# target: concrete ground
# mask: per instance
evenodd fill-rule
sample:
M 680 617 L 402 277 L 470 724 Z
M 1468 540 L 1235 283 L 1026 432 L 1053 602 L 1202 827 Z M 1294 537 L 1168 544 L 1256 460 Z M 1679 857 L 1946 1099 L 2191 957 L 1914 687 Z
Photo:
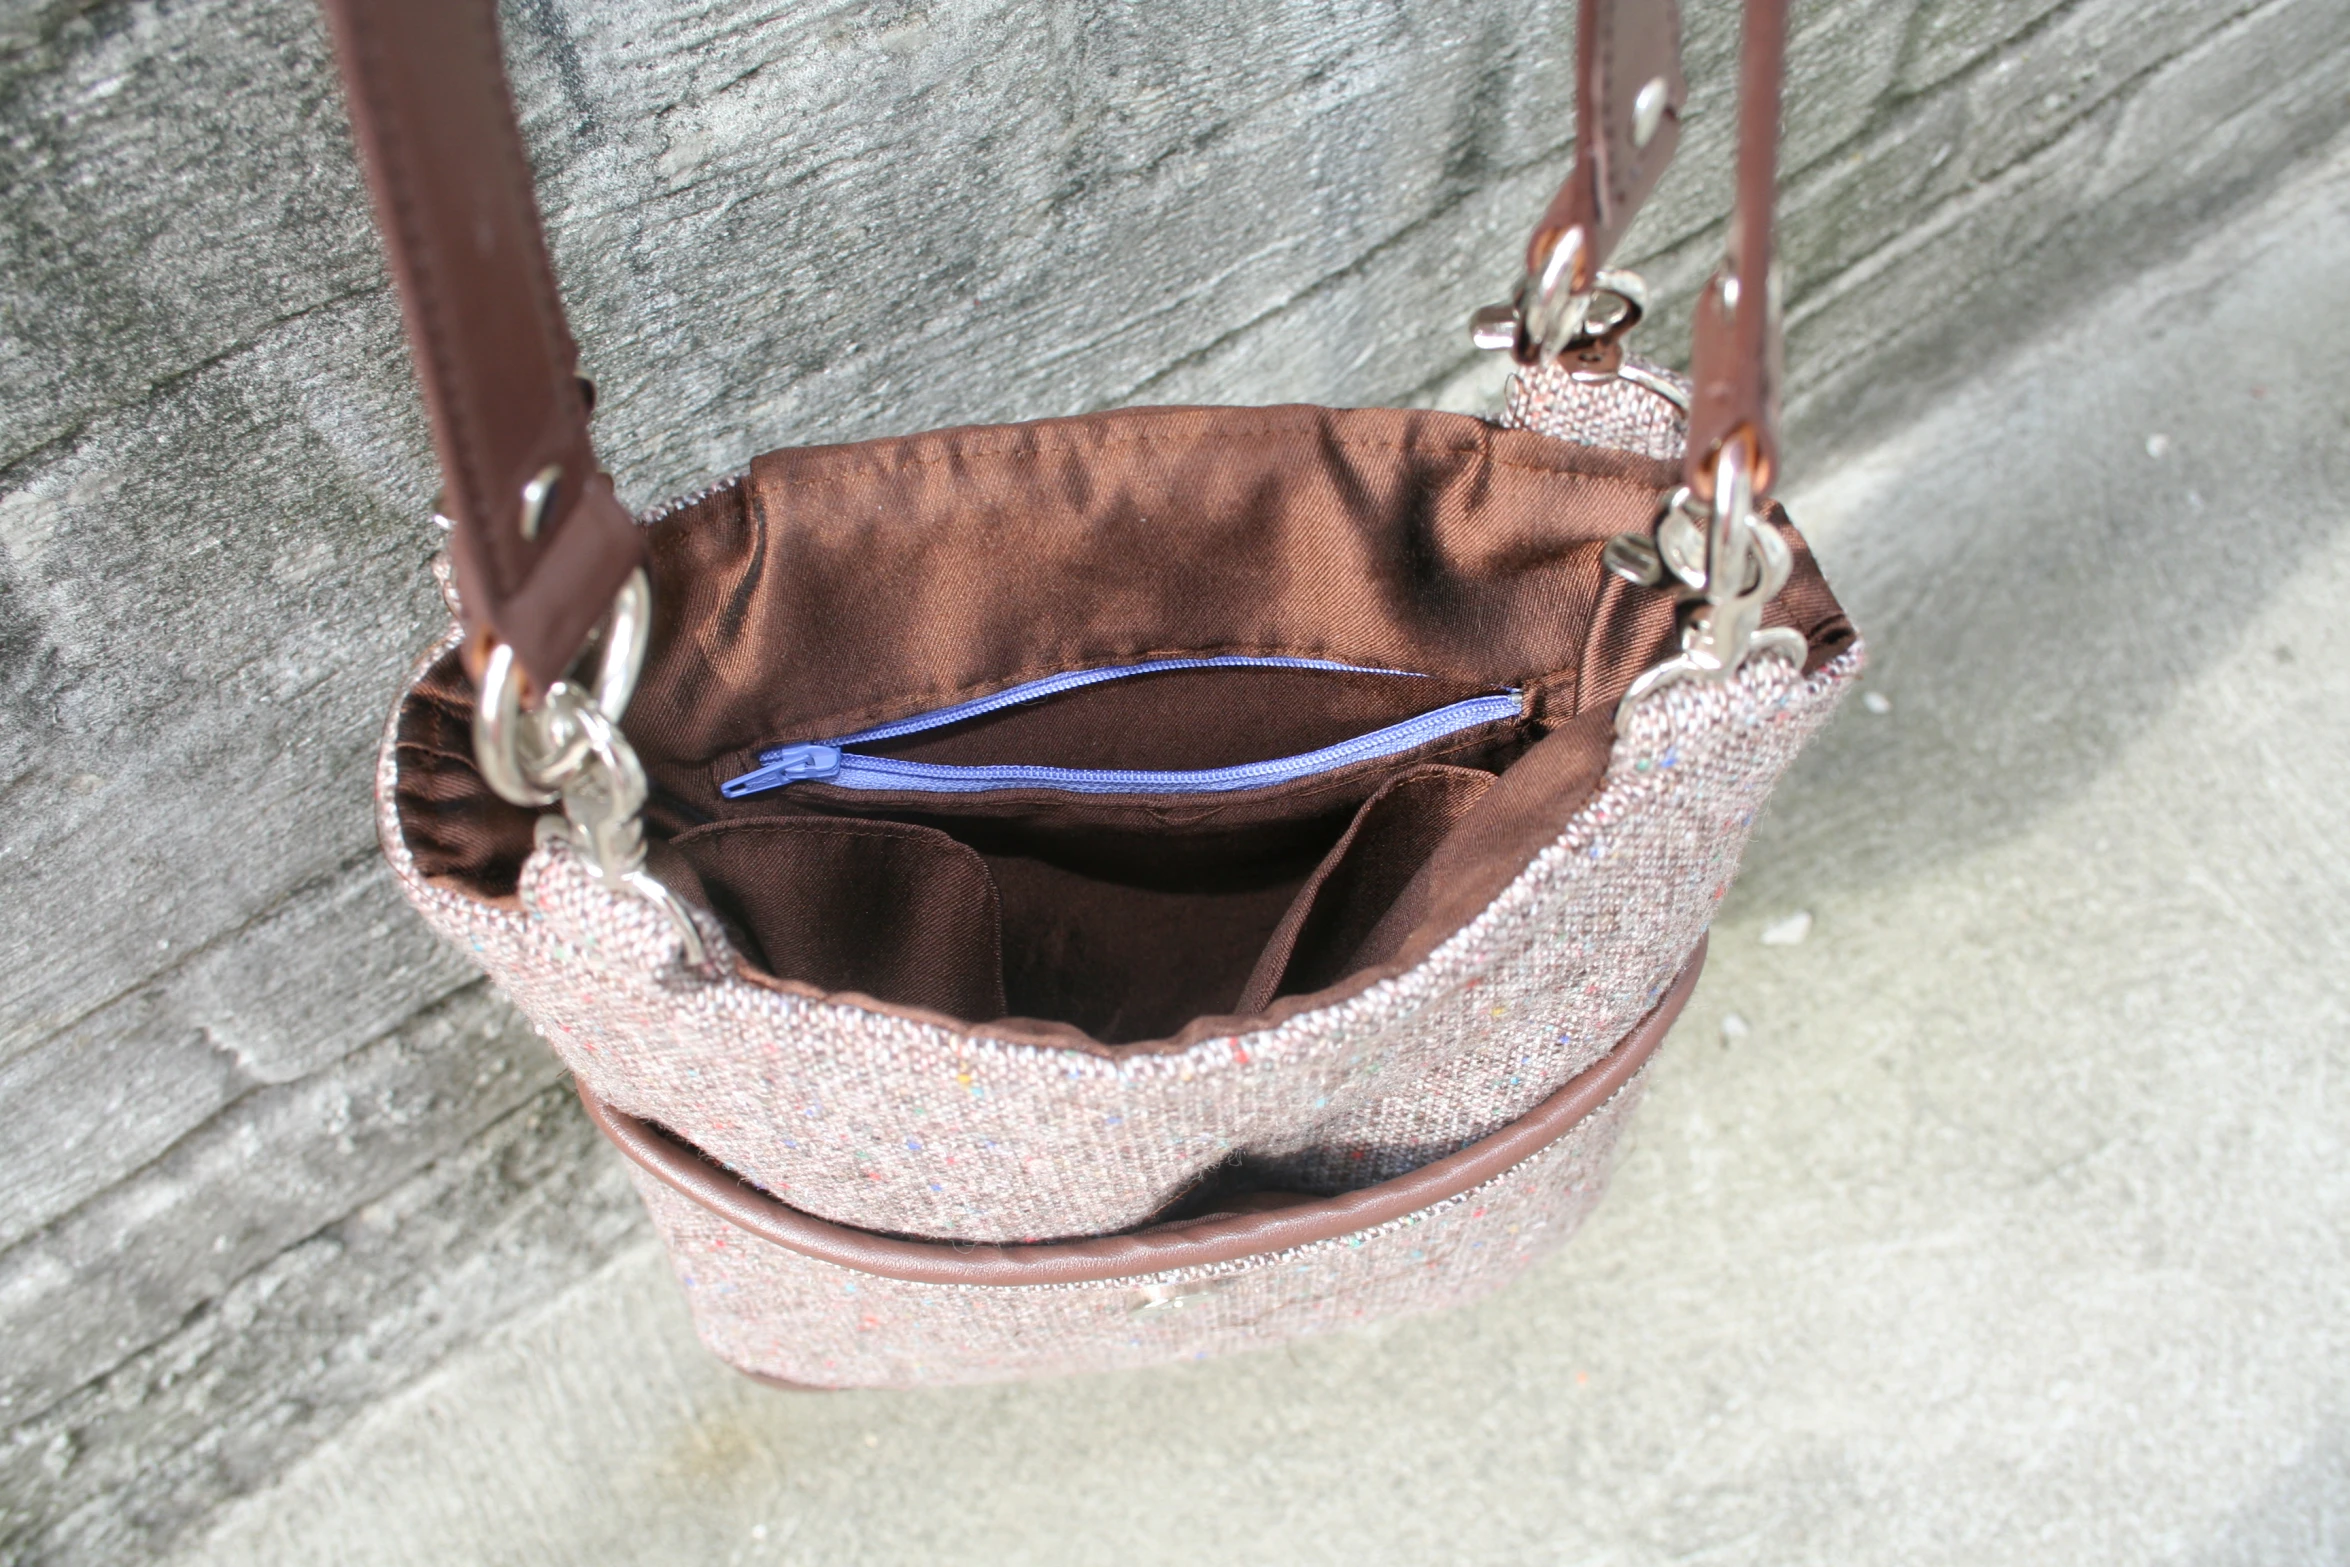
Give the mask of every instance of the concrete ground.
M 2350 644 L 2350 154 L 2292 174 L 2254 215 L 2018 350 L 2002 369 L 1876 447 L 1812 465 L 1790 499 L 1876 652 L 1867 690 L 1787 782 L 1716 938 L 1711 970 L 1668 1051 L 1611 1199 L 1574 1245 L 1480 1307 L 1202 1366 L 968 1391 L 794 1396 L 742 1381 L 699 1351 L 660 1254 L 642 1246 L 364 1417 L 273 1488 L 234 1506 L 187 1563 L 547 1563 L 2306 1563 L 2350 1560 Z M 1984 331 L 2034 326 L 2018 297 Z

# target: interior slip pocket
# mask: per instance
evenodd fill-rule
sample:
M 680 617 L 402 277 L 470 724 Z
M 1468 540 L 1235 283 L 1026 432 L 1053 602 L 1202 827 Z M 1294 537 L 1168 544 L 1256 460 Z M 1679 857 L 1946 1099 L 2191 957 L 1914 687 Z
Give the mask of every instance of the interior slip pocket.
M 746 955 L 768 972 L 832 991 L 852 991 L 965 1019 L 992 1019 L 1006 1014 L 1001 913 L 995 881 L 980 854 L 937 829 L 898 822 L 805 816 L 720 822 L 693 829 L 669 841 L 708 903 L 752 949 Z
M 1495 775 L 1475 768 L 1431 764 L 1415 767 L 1390 780 L 1359 809 L 1346 832 L 1314 871 L 1262 952 L 1234 1010 L 1247 1015 L 1263 1012 L 1278 996 L 1311 993 L 1394 954 L 1370 949 L 1385 915 L 1446 836 L 1496 782 Z

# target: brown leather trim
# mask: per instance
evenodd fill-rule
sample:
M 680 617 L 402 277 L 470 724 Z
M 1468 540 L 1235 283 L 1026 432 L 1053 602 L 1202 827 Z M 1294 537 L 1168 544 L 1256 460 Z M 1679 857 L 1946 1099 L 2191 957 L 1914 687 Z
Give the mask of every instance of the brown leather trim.
M 507 84 L 492 0 L 325 0 L 358 148 L 368 174 L 444 476 L 444 506 L 455 523 L 449 551 L 468 628 L 505 639 L 540 689 L 562 674 L 641 558 L 642 536 L 600 472 L 590 445 L 576 360 L 540 229 L 529 167 Z M 550 465 L 563 474 L 534 539 L 521 530 L 523 487 Z
M 741 1230 L 815 1260 L 907 1282 L 1006 1287 L 1100 1282 L 1234 1262 L 1352 1234 L 1386 1224 L 1467 1192 L 1540 1153 L 1615 1095 L 1655 1053 L 1696 985 L 1707 949 L 1702 937 L 1674 981 L 1647 1015 L 1606 1058 L 1565 1084 L 1528 1115 L 1461 1151 L 1371 1188 L 1260 1212 L 1213 1214 L 1191 1222 L 1114 1236 L 1035 1244 L 968 1244 L 900 1239 L 839 1225 L 796 1210 L 713 1163 L 651 1123 L 621 1113 L 579 1088 L 589 1118 L 639 1168 Z
M 1576 292 L 1587 290 L 1673 157 L 1686 90 L 1680 63 L 1678 9 L 1672 0 L 1583 0 L 1578 16 L 1576 163 L 1539 222 L 1528 248 L 1528 273 L 1541 274 L 1559 237 L 1578 226 L 1586 233 L 1582 259 L 1569 285 Z M 1641 87 L 1660 76 L 1667 82 L 1667 108 L 1651 140 L 1644 147 L 1634 140 L 1635 103 Z
M 1691 363 L 1693 394 L 1685 460 L 1685 481 L 1699 497 L 1711 499 L 1714 459 L 1724 441 L 1738 436 L 1751 441 L 1757 498 L 1766 493 L 1776 474 L 1780 344 L 1778 314 L 1772 295 L 1773 215 L 1786 35 L 1786 0 L 1747 0 L 1742 50 L 1735 194 L 1727 259 L 1697 300 Z M 1735 305 L 1725 302 L 1725 284 L 1735 282 Z

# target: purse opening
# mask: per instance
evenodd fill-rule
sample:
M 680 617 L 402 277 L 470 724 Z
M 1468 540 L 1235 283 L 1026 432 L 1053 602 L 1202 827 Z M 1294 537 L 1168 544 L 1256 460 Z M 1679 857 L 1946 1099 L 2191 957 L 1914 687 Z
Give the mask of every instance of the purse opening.
M 725 921 L 746 961 L 771 980 L 1075 1046 L 1169 1045 L 1344 991 L 1416 960 L 1480 909 L 1562 830 L 1605 772 L 1615 700 L 1675 637 L 1671 601 L 1606 574 L 1600 552 L 1613 534 L 1647 527 L 1678 475 L 1669 464 L 1431 412 L 1283 408 L 1138 410 L 771 454 L 729 486 L 650 525 L 656 634 L 624 726 L 651 780 L 652 870 Z M 470 761 L 471 690 L 452 655 L 412 691 L 398 725 L 398 811 L 419 870 L 483 897 L 509 897 L 531 841 L 531 814 L 492 796 Z M 1852 633 L 1791 528 L 1798 565 L 1768 618 L 1804 633 L 1816 668 Z

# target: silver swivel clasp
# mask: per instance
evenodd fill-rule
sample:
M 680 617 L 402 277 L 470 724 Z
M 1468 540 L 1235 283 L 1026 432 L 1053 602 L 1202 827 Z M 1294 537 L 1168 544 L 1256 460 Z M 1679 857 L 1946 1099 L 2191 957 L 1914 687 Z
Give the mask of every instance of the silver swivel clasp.
M 1672 493 L 1651 534 L 1625 533 L 1610 540 L 1603 557 L 1609 571 L 1641 587 L 1670 590 L 1680 604 L 1680 652 L 1644 672 L 1627 691 L 1618 708 L 1619 726 L 1637 700 L 1666 685 L 1692 679 L 1727 679 L 1753 654 L 1770 653 L 1791 659 L 1800 669 L 1807 649 L 1803 636 L 1789 627 L 1762 628 L 1763 607 L 1784 588 L 1792 572 L 1793 554 L 1782 534 L 1764 522 L 1755 509 L 1752 448 L 1744 438 L 1725 440 L 1714 462 L 1712 503 L 1698 500 L 1686 485 Z
M 1649 293 L 1645 281 L 1633 271 L 1603 268 L 1592 273 L 1590 287 L 1578 293 L 1571 288 L 1585 239 L 1579 226 L 1563 233 L 1540 271 L 1525 273 L 1511 303 L 1480 308 L 1471 319 L 1471 339 L 1478 349 L 1509 352 L 1519 365 L 1531 369 L 1555 365 L 1575 381 L 1598 382 L 1622 379 L 1662 397 L 1686 414 L 1688 395 L 1671 380 L 1626 357 L 1623 341 L 1648 311 Z
M 652 597 L 648 577 L 640 567 L 625 581 L 599 634 L 574 669 L 594 658 L 593 680 L 567 678 L 553 682 L 535 710 L 522 708 L 523 672 L 509 644 L 493 641 L 484 661 L 473 726 L 476 761 L 485 781 L 506 801 L 529 808 L 561 803 L 562 813 L 538 817 L 537 841 L 565 840 L 610 889 L 640 897 L 660 910 L 676 934 L 686 966 L 701 968 L 709 962 L 701 932 L 677 895 L 643 869 L 646 855 L 641 814 L 649 790 L 642 764 L 618 727 L 643 666 L 652 619 Z M 544 495 L 525 492 L 523 522 L 528 534 Z M 551 489 L 552 481 L 542 474 L 531 490 Z

